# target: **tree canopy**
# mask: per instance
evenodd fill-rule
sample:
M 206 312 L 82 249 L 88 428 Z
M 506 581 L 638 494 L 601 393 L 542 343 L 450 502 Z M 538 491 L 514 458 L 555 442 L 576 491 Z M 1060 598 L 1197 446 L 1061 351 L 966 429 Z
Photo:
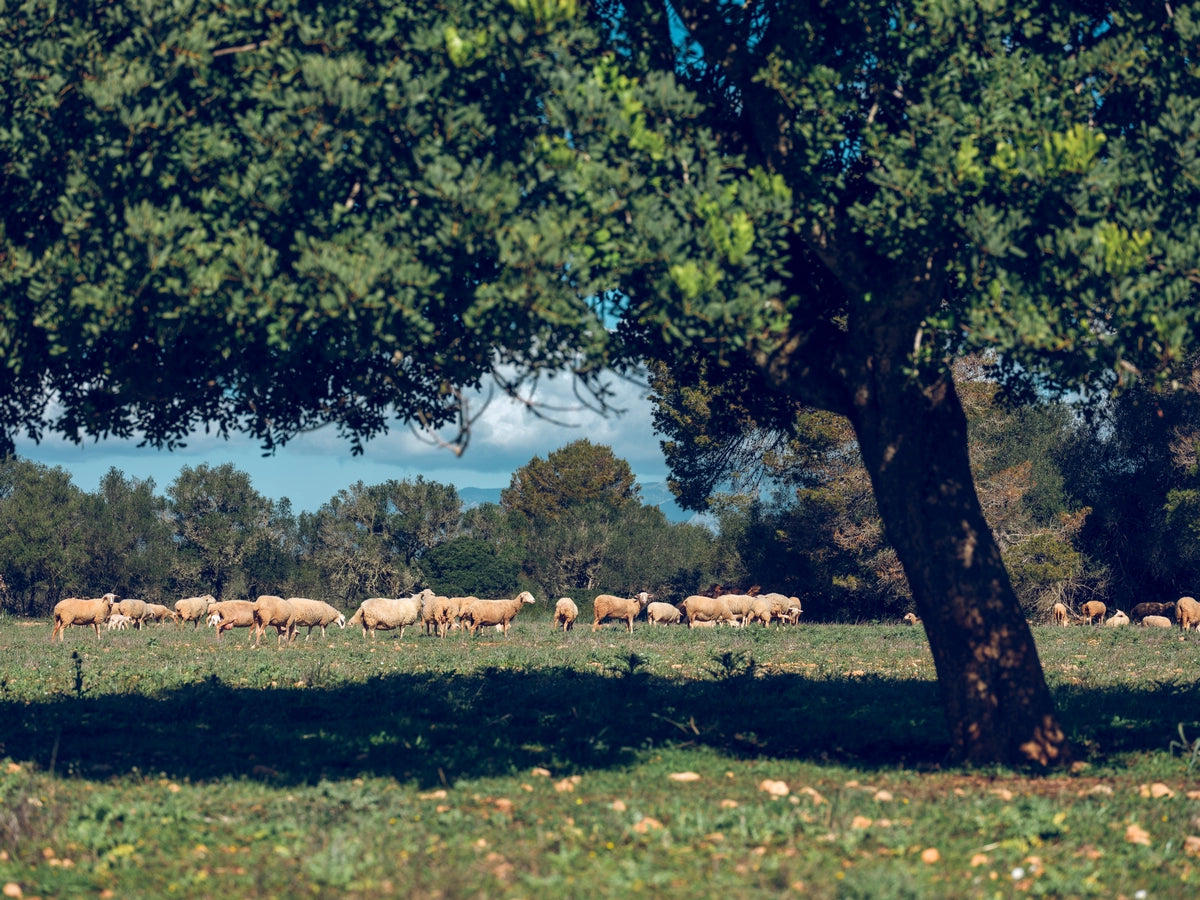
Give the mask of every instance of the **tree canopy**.
M 704 362 L 710 384 L 737 383 L 771 415 L 788 415 L 785 399 L 849 418 L 889 537 L 927 629 L 958 754 L 973 761 L 1061 762 L 1068 755 L 1029 631 L 973 489 L 964 416 L 949 363 L 967 349 L 999 350 L 1010 388 L 1105 388 L 1136 378 L 1167 385 L 1198 330 L 1195 284 L 1200 25 L 1194 4 L 847 2 L 679 0 L 676 4 L 519 0 L 248 5 L 25 2 L 4 16 L 0 253 L 0 426 L 5 434 L 135 435 L 170 447 L 198 423 L 256 434 L 268 448 L 317 423 L 331 422 L 357 443 L 386 428 L 389 417 L 470 433 L 470 393 L 489 379 L 511 391 L 547 373 L 568 372 L 603 402 L 603 370 L 649 358 L 685 368 Z

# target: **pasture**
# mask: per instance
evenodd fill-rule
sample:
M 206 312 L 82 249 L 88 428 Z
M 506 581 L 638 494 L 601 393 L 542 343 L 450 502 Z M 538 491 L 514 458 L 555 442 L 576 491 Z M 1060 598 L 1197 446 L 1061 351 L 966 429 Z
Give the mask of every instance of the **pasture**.
M 426 897 L 995 897 L 1182 897 L 1200 890 L 1200 637 L 1175 630 L 1035 627 L 1043 665 L 1079 757 L 1071 771 L 1046 777 L 948 767 L 936 682 L 923 631 L 900 624 L 696 629 L 615 624 L 554 633 L 547 608 L 518 616 L 507 639 L 489 629 L 477 636 L 381 633 L 374 643 L 351 628 L 278 649 L 269 633 L 256 651 L 239 629 L 216 641 L 211 630 L 169 625 L 101 634 L 77 627 L 52 646 L 49 624 L 0 617 L 0 883 L 9 897 L 249 897 L 253 896 Z

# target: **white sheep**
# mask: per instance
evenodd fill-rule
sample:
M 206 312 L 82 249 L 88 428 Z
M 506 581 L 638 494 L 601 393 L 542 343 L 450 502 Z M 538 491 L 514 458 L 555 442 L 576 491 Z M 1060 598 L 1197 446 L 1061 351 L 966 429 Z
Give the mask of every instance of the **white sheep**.
M 207 622 L 216 628 L 216 636 L 219 641 L 223 632 L 239 627 L 250 628 L 249 639 L 254 640 L 254 605 L 252 601 L 246 600 L 228 600 L 209 603 Z
M 365 638 L 369 631 L 372 640 L 376 637 L 376 631 L 398 629 L 400 638 L 403 638 L 404 628 L 420 622 L 422 606 L 426 598 L 434 595 L 427 589 L 421 593 L 405 598 L 370 598 L 362 603 L 347 624 L 361 626 Z
M 756 596 L 749 594 L 720 594 L 717 599 L 724 601 L 738 624 L 744 625 L 756 601 Z
M 1130 620 L 1125 612 L 1118 610 L 1110 617 L 1104 623 L 1106 627 L 1118 627 L 1130 625 Z
M 622 598 L 607 594 L 600 594 L 594 600 L 594 619 L 592 631 L 597 631 L 604 620 L 611 619 L 626 621 L 628 634 L 633 632 L 633 621 L 645 609 L 651 598 L 650 594 L 644 591 L 637 594 L 636 598 Z
M 282 597 L 275 595 L 260 595 L 253 603 L 253 616 L 255 632 L 255 648 L 259 647 L 266 627 L 275 627 L 277 631 L 277 646 L 283 643 L 291 643 L 295 635 L 295 629 L 293 623 L 293 611 L 290 603 Z
M 764 627 L 769 627 L 770 623 L 775 616 L 775 602 L 770 598 L 760 596 L 753 598 L 742 624 L 749 624 L 755 622 L 761 622 Z
M 797 624 L 802 611 L 802 607 L 800 599 L 794 596 L 787 596 L 774 592 L 759 595 L 758 599 L 766 599 L 771 601 L 772 607 L 772 617 L 782 623 Z
M 680 609 L 672 604 L 660 601 L 656 601 L 648 604 L 646 608 L 647 619 L 652 625 L 663 624 L 677 624 L 681 621 L 682 613 Z
M 561 626 L 564 633 L 572 629 L 574 624 L 578 617 L 579 611 L 577 604 L 569 597 L 562 597 L 556 602 L 554 616 L 554 631 Z
M 129 616 L 117 613 L 113 613 L 106 619 L 107 630 L 126 630 L 133 621 Z
M 69 598 L 59 601 L 53 609 L 53 626 L 50 638 L 52 642 L 57 635 L 60 642 L 64 640 L 66 628 L 75 625 L 83 626 L 90 625 L 94 628 L 97 639 L 100 638 L 99 624 L 105 623 L 111 613 L 115 599 L 115 594 L 109 593 L 102 597 L 93 599 Z
M 430 594 L 424 598 L 422 606 L 422 620 L 425 625 L 427 634 L 434 632 L 440 637 L 444 638 L 449 631 L 457 625 L 457 621 L 464 598 L 435 595 Z
M 1069 612 L 1066 606 L 1061 602 L 1055 602 L 1052 608 L 1052 619 L 1055 624 L 1061 626 L 1069 626 Z
M 678 605 L 684 617 L 688 620 L 689 628 L 702 626 L 706 623 L 726 622 L 735 625 L 736 620 L 727 603 L 721 598 L 716 598 L 703 595 L 691 595 Z
M 1172 620 L 1166 616 L 1154 615 L 1146 615 L 1142 617 L 1140 624 L 1145 627 L 1172 628 L 1173 624 Z
M 141 629 L 144 621 L 149 617 L 149 606 L 145 601 L 138 599 L 122 599 L 113 603 L 113 612 L 127 616 L 132 619 L 136 629 Z
M 343 613 L 325 601 L 296 597 L 290 597 L 287 601 L 291 607 L 293 616 L 292 626 L 293 634 L 297 633 L 299 627 L 307 627 L 305 642 L 309 641 L 313 628 L 320 627 L 322 639 L 326 637 L 326 628 L 332 624 L 344 629 L 346 625 L 346 618 Z
M 494 600 L 476 599 L 464 606 L 460 613 L 460 620 L 463 626 L 469 629 L 471 634 L 475 635 L 481 626 L 494 626 L 506 636 L 512 621 L 524 605 L 536 603 L 535 599 L 529 591 L 523 591 L 514 598 Z
M 191 621 L 195 629 L 208 614 L 209 606 L 217 601 L 211 594 L 194 597 L 184 598 L 174 604 L 176 612 L 180 615 L 179 621 L 181 625 Z
M 179 614 L 173 610 L 161 604 L 147 603 L 148 613 L 146 619 L 155 621 L 161 623 L 168 619 L 174 622 L 179 622 Z
M 1179 623 L 1181 630 L 1185 631 L 1192 627 L 1200 630 L 1200 604 L 1193 597 L 1185 596 L 1179 598 L 1176 603 L 1176 618 Z

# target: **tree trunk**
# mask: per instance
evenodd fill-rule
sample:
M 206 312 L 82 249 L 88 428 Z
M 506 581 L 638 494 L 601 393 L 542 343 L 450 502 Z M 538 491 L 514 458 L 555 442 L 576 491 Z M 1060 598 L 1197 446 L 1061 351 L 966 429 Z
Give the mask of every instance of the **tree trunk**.
M 888 358 L 907 361 L 907 354 L 869 355 L 870 362 L 858 374 L 852 418 L 887 536 L 901 561 L 932 649 L 956 758 L 975 764 L 1012 764 L 1061 765 L 1067 758 L 1069 748 L 1057 720 L 1033 638 L 978 500 L 969 463 L 966 418 L 950 374 L 922 379 L 901 372 L 902 362 L 888 366 Z

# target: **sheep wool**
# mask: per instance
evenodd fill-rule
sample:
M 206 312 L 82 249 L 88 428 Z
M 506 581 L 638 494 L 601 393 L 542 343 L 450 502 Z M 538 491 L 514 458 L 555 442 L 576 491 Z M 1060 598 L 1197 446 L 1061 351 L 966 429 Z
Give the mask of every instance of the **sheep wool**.
M 679 608 L 669 603 L 658 601 L 648 603 L 646 609 L 647 619 L 652 625 L 665 624 L 679 624 L 682 618 L 682 613 Z
M 650 600 L 651 595 L 643 590 L 634 598 L 621 598 L 608 594 L 600 594 L 594 600 L 594 620 L 592 628 L 593 633 L 598 630 L 602 622 L 608 619 L 622 620 L 626 622 L 628 634 L 633 632 L 633 621 L 646 607 Z
M 703 595 L 691 595 L 679 604 L 683 614 L 688 620 L 689 628 L 711 625 L 721 621 L 732 624 L 737 621 L 727 603 L 721 598 L 716 598 Z
M 305 642 L 308 641 L 314 628 L 320 627 L 322 638 L 326 637 L 326 628 L 331 625 L 337 625 L 344 629 L 346 625 L 346 618 L 342 612 L 326 602 L 306 598 L 292 597 L 287 599 L 292 611 L 292 623 L 293 637 L 300 627 L 307 627 Z
M 60 642 L 64 640 L 66 628 L 75 625 L 83 626 L 92 625 L 98 640 L 100 636 L 100 625 L 105 623 L 112 611 L 116 597 L 110 593 L 100 598 L 91 599 L 69 598 L 59 601 L 53 609 L 53 625 L 50 641 L 57 637 Z
M 556 602 L 554 620 L 554 629 L 561 627 L 564 632 L 571 630 L 578 617 L 579 612 L 577 604 L 569 597 L 562 597 Z
M 209 594 L 194 597 L 184 598 L 175 602 L 175 610 L 179 615 L 179 620 L 181 625 L 191 621 L 195 629 L 208 614 L 210 605 L 216 602 L 216 598 Z
M 506 636 L 512 621 L 525 605 L 536 603 L 535 599 L 529 591 L 523 591 L 514 598 L 496 600 L 476 599 L 464 606 L 460 613 L 460 620 L 463 626 L 469 628 L 471 634 L 475 635 L 482 626 L 494 626 Z
M 399 638 L 403 638 L 404 629 L 420 621 L 422 607 L 426 598 L 433 596 L 432 591 L 425 590 L 418 594 L 405 598 L 370 598 L 363 602 L 347 624 L 361 626 L 365 638 L 369 632 L 372 639 L 376 638 L 376 632 L 380 630 L 399 630 Z

